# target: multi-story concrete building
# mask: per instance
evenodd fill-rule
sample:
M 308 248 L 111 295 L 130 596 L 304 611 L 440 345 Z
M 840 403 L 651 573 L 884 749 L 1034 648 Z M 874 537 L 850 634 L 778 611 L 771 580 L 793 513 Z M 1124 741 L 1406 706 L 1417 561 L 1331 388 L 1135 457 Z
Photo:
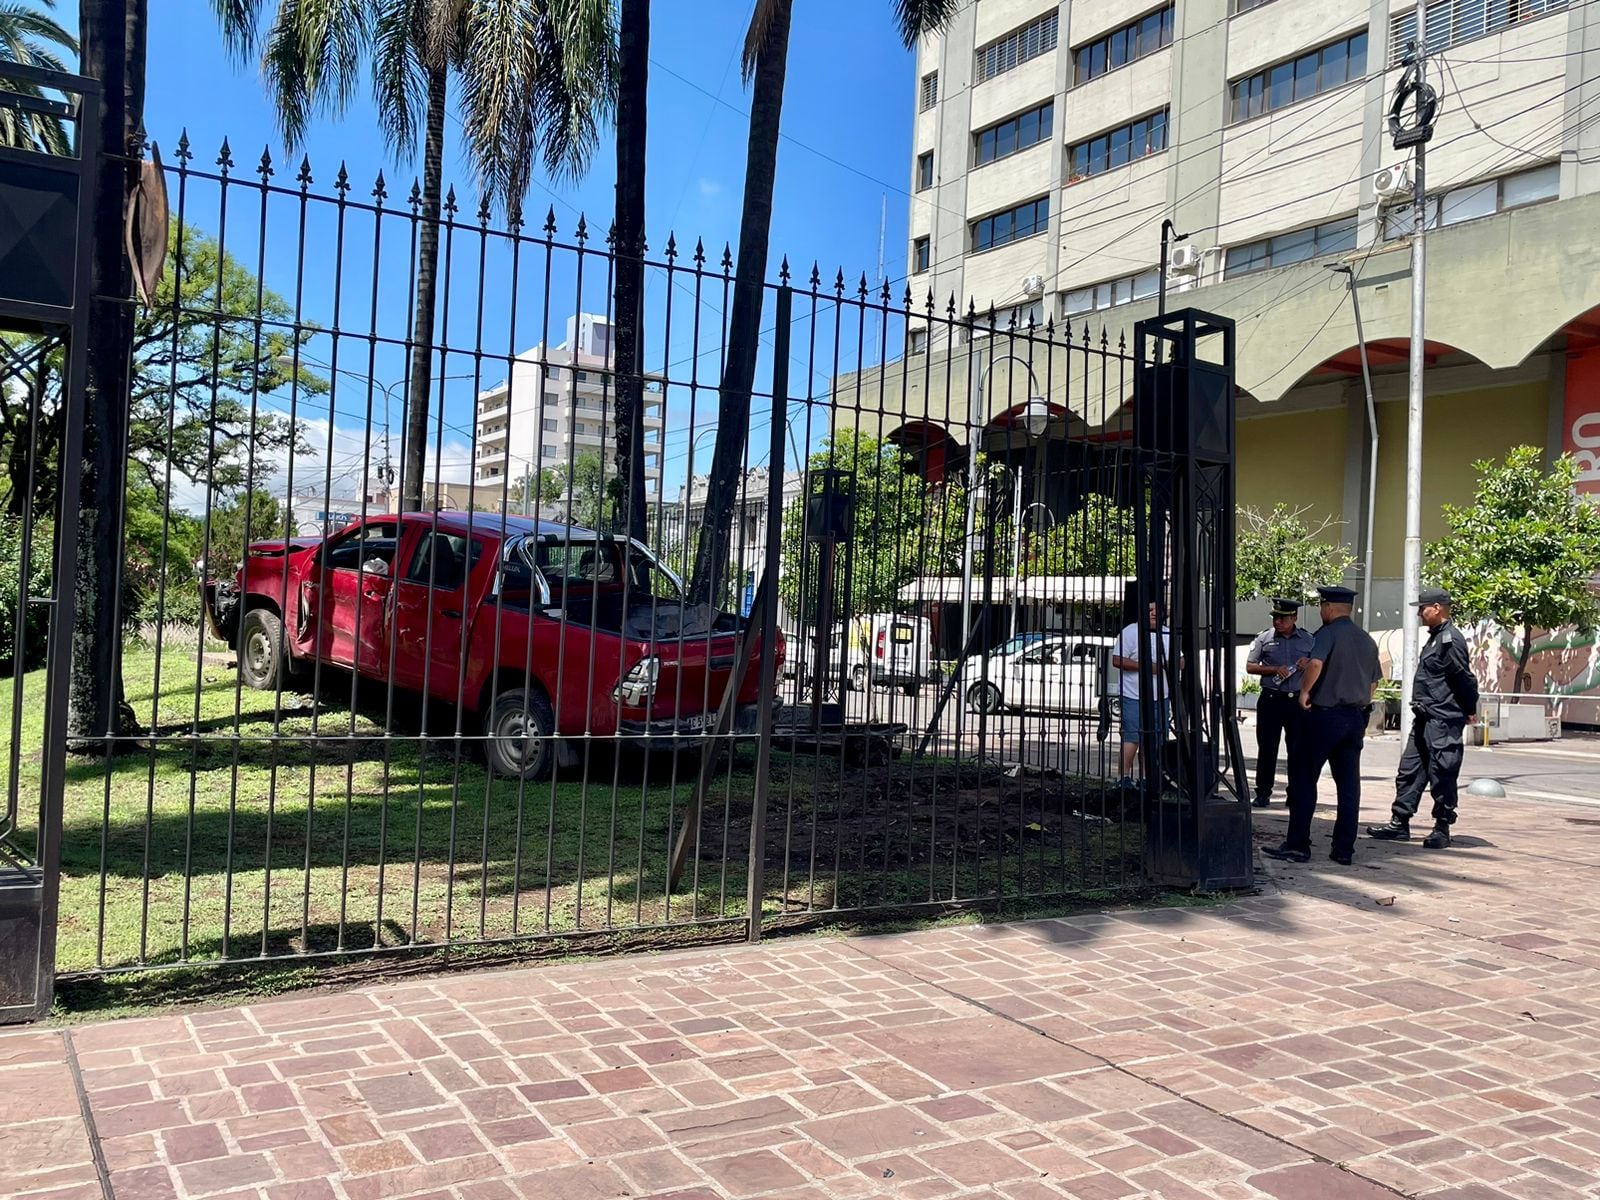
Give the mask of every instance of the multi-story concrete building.
M 1374 514 L 1374 626 L 1400 622 L 1412 216 L 1407 152 L 1392 149 L 1387 117 L 1415 14 L 1407 0 L 1066 0 L 974 0 L 917 51 L 908 265 L 912 295 L 1017 320 L 1110 331 L 1111 344 L 1153 311 L 1163 268 L 1174 305 L 1194 305 L 1237 321 L 1238 481 L 1243 504 L 1307 506 L 1360 555 L 1369 506 Z M 1442 533 L 1441 504 L 1470 499 L 1473 461 L 1528 443 L 1587 456 L 1589 489 L 1600 485 L 1600 4 L 1561 0 L 1439 0 L 1428 7 L 1429 79 L 1443 100 L 1428 156 L 1427 398 L 1424 431 L 1424 538 Z M 1028 393 L 1026 376 L 1001 363 L 975 404 L 982 369 L 964 331 L 909 322 L 905 357 L 879 381 L 839 380 L 839 393 L 883 396 L 881 416 L 842 416 L 889 436 L 938 440 L 940 462 L 974 444 L 1016 451 L 1015 422 L 1001 416 Z M 1091 403 L 1057 371 L 1049 395 L 1093 430 L 1122 419 L 1126 397 L 1115 384 Z M 1375 429 L 1369 425 L 1349 289 L 1329 265 L 1352 269 L 1374 375 Z M 1159 262 L 1163 219 L 1188 236 Z M 1375 480 L 1367 469 L 1374 436 L 1379 442 Z
M 740 613 L 748 614 L 767 562 L 770 473 L 764 466 L 745 471 L 735 505 L 736 513 L 732 528 L 735 591 Z M 665 505 L 661 514 L 659 542 L 670 566 L 687 577 L 690 571 L 701 530 L 705 522 L 707 476 L 697 475 L 679 487 L 676 503 Z M 782 507 L 786 512 L 804 493 L 805 473 L 798 471 L 786 471 L 781 484 Z M 786 627 L 793 628 L 786 610 L 780 599 L 780 622 Z
M 517 356 L 508 378 L 485 390 L 477 398 L 474 478 L 479 487 L 499 488 L 507 479 L 514 491 L 522 480 L 547 469 L 565 468 L 579 456 L 590 453 L 601 458 L 609 475 L 616 442 L 612 328 L 606 317 L 584 313 L 567 319 L 566 340 L 554 348 L 539 344 Z M 644 395 L 645 466 L 647 489 L 653 494 L 660 489 L 664 394 L 659 380 L 647 379 Z

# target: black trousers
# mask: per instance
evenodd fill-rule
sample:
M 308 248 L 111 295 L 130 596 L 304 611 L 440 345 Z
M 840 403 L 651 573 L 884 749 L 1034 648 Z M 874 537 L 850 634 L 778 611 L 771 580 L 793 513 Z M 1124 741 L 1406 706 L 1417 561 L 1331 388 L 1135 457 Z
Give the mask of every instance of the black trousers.
M 1452 825 L 1457 818 L 1458 778 L 1463 759 L 1463 738 L 1464 722 L 1447 721 L 1416 714 L 1413 720 L 1410 739 L 1401 759 L 1396 780 L 1396 798 L 1392 807 L 1393 820 L 1408 823 L 1417 813 L 1424 788 L 1430 790 L 1434 799 L 1432 815 L 1436 822 Z
M 1297 755 L 1291 760 L 1291 781 L 1289 795 L 1289 821 L 1285 844 L 1294 849 L 1309 851 L 1311 819 L 1317 803 L 1318 782 L 1324 765 L 1329 767 L 1336 786 L 1337 812 L 1331 847 L 1333 854 L 1353 854 L 1359 821 L 1360 799 L 1360 761 L 1367 719 L 1364 707 L 1345 706 L 1332 708 L 1313 708 L 1303 711 Z
M 1255 798 L 1260 799 L 1269 798 L 1275 787 L 1280 743 L 1286 746 L 1288 765 L 1286 774 L 1291 785 L 1293 781 L 1293 769 L 1302 714 L 1299 706 L 1298 695 L 1264 689 L 1259 695 L 1257 707 L 1257 735 L 1258 753 L 1255 777 Z

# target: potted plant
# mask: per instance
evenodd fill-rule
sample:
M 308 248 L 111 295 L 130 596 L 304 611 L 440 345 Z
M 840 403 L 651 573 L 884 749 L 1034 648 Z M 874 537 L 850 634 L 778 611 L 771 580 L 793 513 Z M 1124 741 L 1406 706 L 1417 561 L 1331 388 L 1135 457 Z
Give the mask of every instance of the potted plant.
M 1243 679 L 1239 684 L 1237 690 L 1237 708 L 1241 711 L 1254 711 L 1258 708 L 1259 697 L 1262 690 L 1260 682 L 1254 677 Z
M 1368 734 L 1376 734 L 1392 729 L 1398 729 L 1400 724 L 1401 686 L 1399 680 L 1385 679 L 1380 681 L 1375 693 L 1373 706 L 1369 721 Z

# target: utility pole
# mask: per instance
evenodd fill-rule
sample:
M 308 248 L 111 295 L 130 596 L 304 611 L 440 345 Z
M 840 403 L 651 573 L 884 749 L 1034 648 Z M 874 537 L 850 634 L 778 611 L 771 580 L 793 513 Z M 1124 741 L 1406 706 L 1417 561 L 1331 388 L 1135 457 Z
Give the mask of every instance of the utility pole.
M 1362 621 L 1369 627 L 1372 623 L 1372 596 L 1374 520 L 1380 435 L 1376 418 L 1368 356 L 1354 271 L 1350 265 L 1340 264 L 1329 268 L 1345 276 L 1352 304 L 1362 370 L 1369 438 L 1369 454 L 1363 554 Z
M 1418 3 L 1415 9 L 1415 41 L 1390 109 L 1389 126 L 1396 150 L 1414 150 L 1414 224 L 1412 246 L 1412 298 L 1407 437 L 1405 534 L 1403 566 L 1403 606 L 1414 600 L 1420 587 L 1422 546 L 1421 533 L 1422 440 L 1425 373 L 1425 288 L 1427 205 L 1426 174 L 1426 143 L 1431 137 L 1437 110 L 1437 95 L 1426 82 L 1426 3 Z M 1414 614 L 1408 612 L 1402 622 L 1403 650 L 1401 724 L 1402 739 L 1409 737 L 1419 633 Z M 1408 125 L 1402 117 L 1408 100 L 1412 103 L 1412 122 Z
M 1177 232 L 1174 222 L 1170 219 L 1163 219 L 1160 231 L 1161 240 L 1158 285 L 1158 315 L 1165 315 L 1170 242 L 1174 240 L 1180 242 L 1187 240 L 1189 235 Z

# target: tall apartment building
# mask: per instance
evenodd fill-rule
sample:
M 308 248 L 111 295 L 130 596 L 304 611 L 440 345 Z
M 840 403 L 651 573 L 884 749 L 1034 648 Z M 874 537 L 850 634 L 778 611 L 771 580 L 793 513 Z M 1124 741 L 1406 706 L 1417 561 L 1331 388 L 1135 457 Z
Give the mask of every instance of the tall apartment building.
M 1165 269 L 1171 306 L 1194 305 L 1237 321 L 1238 482 L 1244 504 L 1292 503 L 1331 517 L 1358 554 L 1369 505 L 1375 514 L 1373 625 L 1400 622 L 1412 210 L 1408 151 L 1393 150 L 1387 123 L 1404 47 L 1415 33 L 1414 0 L 971 0 L 944 33 L 921 42 L 911 112 L 909 287 L 916 298 L 996 309 L 998 319 L 1108 328 L 1112 342 L 1150 314 Z M 1428 261 L 1424 537 L 1442 533 L 1441 504 L 1470 499 L 1474 461 L 1526 442 L 1587 457 L 1586 489 L 1600 490 L 1600 5 L 1572 0 L 1436 0 L 1428 6 L 1429 79 L 1443 100 L 1427 160 Z M 979 367 L 964 340 L 909 322 L 906 359 L 870 382 L 838 380 L 840 394 L 883 396 L 880 434 L 895 437 L 909 412 L 953 447 L 1013 445 L 997 414 L 1024 386 L 995 371 L 978 418 L 971 398 Z M 1371 439 L 1349 290 L 1330 264 L 1352 268 L 1373 368 L 1379 454 L 1375 481 L 1367 470 Z M 1058 374 L 1052 395 L 1092 427 L 1118 414 L 1085 409 Z M 1159 262 L 1163 218 L 1188 237 Z
M 509 378 L 485 390 L 477 398 L 474 480 L 480 487 L 499 488 L 506 479 L 514 489 L 526 475 L 552 468 L 562 468 L 583 453 L 599 455 L 609 475 L 616 442 L 612 328 L 606 317 L 583 313 L 567 319 L 566 338 L 558 347 L 536 346 L 516 356 Z M 644 395 L 645 462 L 647 491 L 658 492 L 661 479 L 664 394 L 659 380 L 647 379 Z

